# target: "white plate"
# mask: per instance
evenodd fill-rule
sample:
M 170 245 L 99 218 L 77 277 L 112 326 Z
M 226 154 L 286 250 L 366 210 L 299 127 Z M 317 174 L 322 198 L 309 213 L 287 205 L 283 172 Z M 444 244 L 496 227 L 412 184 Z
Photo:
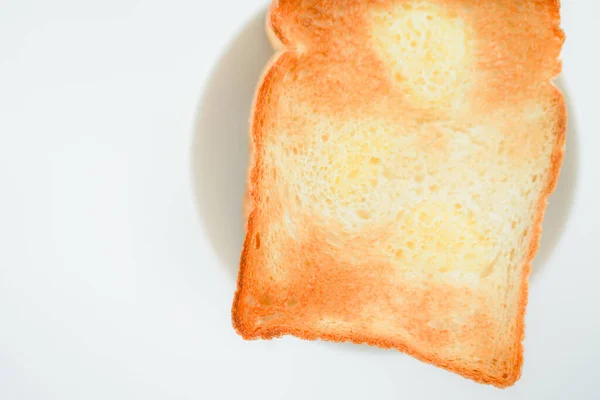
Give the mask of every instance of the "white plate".
M 527 318 L 524 373 L 517 385 L 505 391 L 480 385 L 398 353 L 362 346 L 283 339 L 266 342 L 243 342 L 231 328 L 230 312 L 242 235 L 241 203 L 247 158 L 247 120 L 252 94 L 260 72 L 271 53 L 263 33 L 264 1 L 131 0 L 82 2 L 73 0 L 7 2 L 0 13 L 0 374 L 0 399 L 309 399 L 599 399 L 600 373 L 596 360 L 600 357 L 599 291 L 600 185 L 599 63 L 598 54 L 600 2 L 593 0 L 563 0 L 563 25 L 568 37 L 563 54 L 565 71 L 559 83 L 567 95 L 570 114 L 567 153 L 557 192 L 550 199 L 540 251 L 534 265 Z

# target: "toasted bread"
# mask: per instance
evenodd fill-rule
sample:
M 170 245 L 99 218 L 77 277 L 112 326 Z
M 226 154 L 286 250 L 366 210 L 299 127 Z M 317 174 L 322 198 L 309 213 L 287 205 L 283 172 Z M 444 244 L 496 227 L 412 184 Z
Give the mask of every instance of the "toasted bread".
M 280 49 L 266 69 L 257 91 L 251 119 L 251 162 L 248 179 L 246 233 L 232 313 L 234 328 L 246 339 L 271 338 L 289 334 L 302 338 L 365 343 L 385 348 L 393 348 L 476 381 L 502 387 L 513 385 L 522 372 L 524 323 L 531 260 L 537 251 L 547 199 L 555 187 L 565 148 L 566 112 L 563 96 L 551 82 L 561 69 L 559 58 L 564 36 L 560 28 L 559 0 L 282 0 L 273 2 L 267 20 L 273 44 Z

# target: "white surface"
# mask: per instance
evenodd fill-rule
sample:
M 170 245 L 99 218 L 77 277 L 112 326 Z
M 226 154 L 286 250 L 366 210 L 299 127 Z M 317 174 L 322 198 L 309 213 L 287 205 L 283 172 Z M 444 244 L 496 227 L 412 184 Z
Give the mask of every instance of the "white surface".
M 0 2 L 0 328 L 0 399 L 297 399 L 320 398 L 365 399 L 600 399 L 600 352 L 598 239 L 600 235 L 600 122 L 598 104 L 600 62 L 595 51 L 600 34 L 600 2 L 593 0 L 564 0 L 563 17 L 567 38 L 562 85 L 567 93 L 571 115 L 567 157 L 557 193 L 551 199 L 540 253 L 533 272 L 527 321 L 524 375 L 515 387 L 503 391 L 479 385 L 396 352 L 346 344 L 312 343 L 289 338 L 268 342 L 244 342 L 233 332 L 229 316 L 241 239 L 241 202 L 247 155 L 246 121 L 254 85 L 270 51 L 262 33 L 263 1 L 143 0 L 4 0 Z

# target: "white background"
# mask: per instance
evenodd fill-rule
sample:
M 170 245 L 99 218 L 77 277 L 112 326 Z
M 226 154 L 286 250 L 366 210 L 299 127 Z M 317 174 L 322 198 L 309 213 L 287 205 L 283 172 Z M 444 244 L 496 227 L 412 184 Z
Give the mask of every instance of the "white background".
M 567 155 L 559 186 L 548 211 L 542 245 L 531 279 L 524 374 L 515 387 L 505 390 L 479 385 L 396 352 L 360 346 L 284 339 L 267 342 L 243 342 L 231 328 L 230 309 L 242 236 L 241 202 L 247 157 L 246 125 L 254 84 L 271 53 L 263 34 L 264 1 L 152 0 L 0 0 L 0 399 L 332 399 L 600 399 L 599 257 L 600 219 L 600 113 L 598 109 L 599 77 L 600 2 L 593 0 L 564 0 L 563 19 L 568 39 L 563 52 L 564 72 L 560 84 L 568 96 L 570 120 Z

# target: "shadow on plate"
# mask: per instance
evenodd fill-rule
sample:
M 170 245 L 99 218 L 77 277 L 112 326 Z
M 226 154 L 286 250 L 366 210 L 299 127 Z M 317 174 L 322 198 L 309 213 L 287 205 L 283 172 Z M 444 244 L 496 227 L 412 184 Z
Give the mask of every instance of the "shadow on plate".
M 192 154 L 194 186 L 199 213 L 209 239 L 226 269 L 234 280 L 237 275 L 240 255 L 244 237 L 243 205 L 249 156 L 249 118 L 255 89 L 263 69 L 274 53 L 266 37 L 264 28 L 265 10 L 254 17 L 237 35 L 221 57 L 211 74 L 201 99 L 195 128 Z
M 198 208 L 208 236 L 223 264 L 233 280 L 237 275 L 240 254 L 244 238 L 244 225 L 242 209 L 248 163 L 249 137 L 249 118 L 255 89 L 263 69 L 274 53 L 264 32 L 265 10 L 257 15 L 239 32 L 216 65 L 210 77 L 200 102 L 192 149 L 193 177 Z M 558 185 L 551 197 L 544 221 L 540 248 L 532 266 L 532 280 L 536 277 L 548 262 L 554 249 L 559 242 L 569 215 L 575 191 L 577 172 L 578 141 L 576 124 L 570 112 L 567 137 L 567 148 Z M 559 78 L 556 83 L 567 99 L 567 107 L 571 106 L 563 78 Z

